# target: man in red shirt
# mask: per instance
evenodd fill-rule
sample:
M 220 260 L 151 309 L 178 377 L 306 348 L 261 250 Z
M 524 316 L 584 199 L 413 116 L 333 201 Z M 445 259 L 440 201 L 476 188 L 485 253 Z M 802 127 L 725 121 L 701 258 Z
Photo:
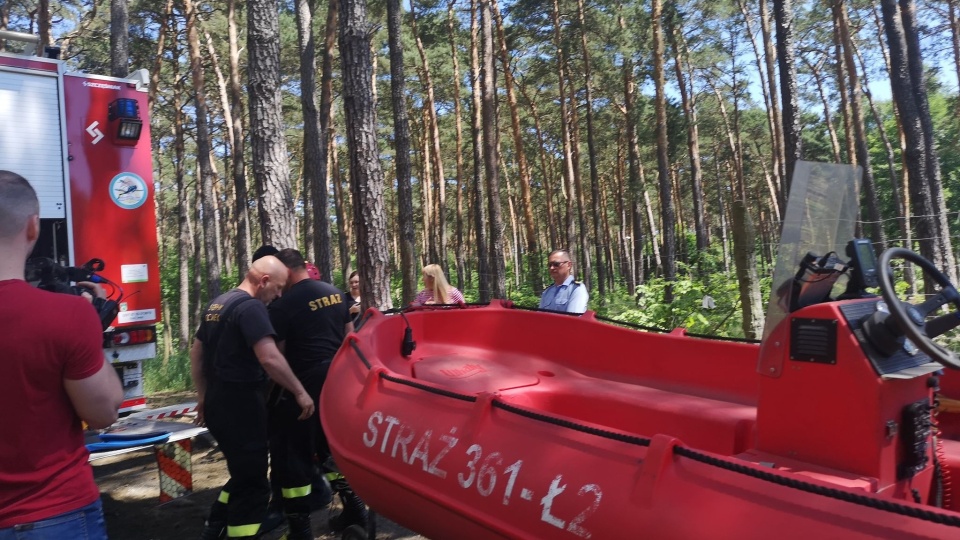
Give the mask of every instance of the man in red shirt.
M 36 192 L 22 176 L 0 169 L 0 299 L 0 349 L 0 411 L 0 434 L 0 538 L 77 538 L 106 539 L 106 531 L 98 489 L 88 459 L 81 420 L 93 428 L 104 428 L 115 422 L 123 396 L 122 384 L 102 352 L 102 325 L 90 302 L 78 296 L 48 292 L 31 287 L 24 279 L 25 264 L 40 234 L 39 205 Z

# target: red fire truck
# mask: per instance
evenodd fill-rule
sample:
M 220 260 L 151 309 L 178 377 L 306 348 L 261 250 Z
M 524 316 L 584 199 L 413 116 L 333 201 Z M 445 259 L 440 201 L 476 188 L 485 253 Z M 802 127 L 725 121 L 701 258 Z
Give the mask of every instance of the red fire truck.
M 104 354 L 120 375 L 126 391 L 121 413 L 145 408 L 142 362 L 156 357 L 156 326 L 160 316 L 160 285 L 146 69 L 129 79 L 66 72 L 57 50 L 47 47 L 41 56 L 34 54 L 40 43 L 36 36 L 12 32 L 0 32 L 8 50 L 20 48 L 20 53 L 0 52 L 0 169 L 13 171 L 27 178 L 36 190 L 40 201 L 41 235 L 32 257 L 46 257 L 63 266 L 79 266 L 95 258 L 105 262 L 103 270 L 97 271 L 110 298 L 118 302 L 119 312 L 104 334 Z

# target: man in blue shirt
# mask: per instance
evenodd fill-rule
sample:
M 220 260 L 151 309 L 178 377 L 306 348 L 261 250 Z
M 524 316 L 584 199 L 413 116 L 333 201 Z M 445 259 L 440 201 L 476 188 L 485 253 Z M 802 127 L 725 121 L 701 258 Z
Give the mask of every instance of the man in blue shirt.
M 541 297 L 539 305 L 540 309 L 573 313 L 582 313 L 586 311 L 589 295 L 584 285 L 574 280 L 572 273 L 572 263 L 569 252 L 561 249 L 553 251 L 548 258 L 549 272 L 555 283 L 545 289 Z

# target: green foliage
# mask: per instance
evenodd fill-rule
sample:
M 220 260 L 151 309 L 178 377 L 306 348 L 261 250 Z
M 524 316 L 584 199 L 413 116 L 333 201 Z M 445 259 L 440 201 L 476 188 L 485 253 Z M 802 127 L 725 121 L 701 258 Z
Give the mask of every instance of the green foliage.
M 193 388 L 190 365 L 189 355 L 187 351 L 172 354 L 166 363 L 160 358 L 143 362 L 143 368 L 144 384 L 146 393 L 151 393 L 163 391 L 179 391 Z
M 726 274 L 716 273 L 704 281 L 681 278 L 671 283 L 659 277 L 639 286 L 636 299 L 622 294 L 615 296 L 601 314 L 625 322 L 665 329 L 683 327 L 692 333 L 706 334 L 731 337 L 743 337 L 741 308 L 737 281 Z M 673 285 L 674 301 L 670 305 L 662 302 L 667 284 Z M 702 308 L 703 298 L 708 295 L 714 299 L 716 307 L 712 309 Z
M 190 363 L 188 350 L 179 350 L 174 347 L 174 351 L 167 359 L 162 352 L 155 358 L 142 362 L 144 386 L 144 392 L 148 394 L 157 392 L 189 390 L 193 388 Z M 174 335 L 167 335 L 170 327 L 169 323 L 157 325 L 157 342 L 158 350 L 164 349 L 168 338 L 172 339 Z

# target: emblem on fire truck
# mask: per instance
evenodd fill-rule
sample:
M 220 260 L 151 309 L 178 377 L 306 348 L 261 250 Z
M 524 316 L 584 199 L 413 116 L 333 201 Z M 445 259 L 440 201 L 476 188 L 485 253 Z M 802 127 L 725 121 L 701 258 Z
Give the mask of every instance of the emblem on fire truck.
M 121 208 L 130 210 L 138 208 L 145 202 L 147 194 L 147 188 L 146 184 L 142 178 L 135 174 L 130 172 L 123 172 L 114 177 L 109 186 L 110 191 L 110 195 L 115 204 Z
M 103 139 L 104 135 L 98 128 L 99 122 L 95 121 L 87 127 L 86 131 L 92 138 L 92 144 L 95 145 Z

